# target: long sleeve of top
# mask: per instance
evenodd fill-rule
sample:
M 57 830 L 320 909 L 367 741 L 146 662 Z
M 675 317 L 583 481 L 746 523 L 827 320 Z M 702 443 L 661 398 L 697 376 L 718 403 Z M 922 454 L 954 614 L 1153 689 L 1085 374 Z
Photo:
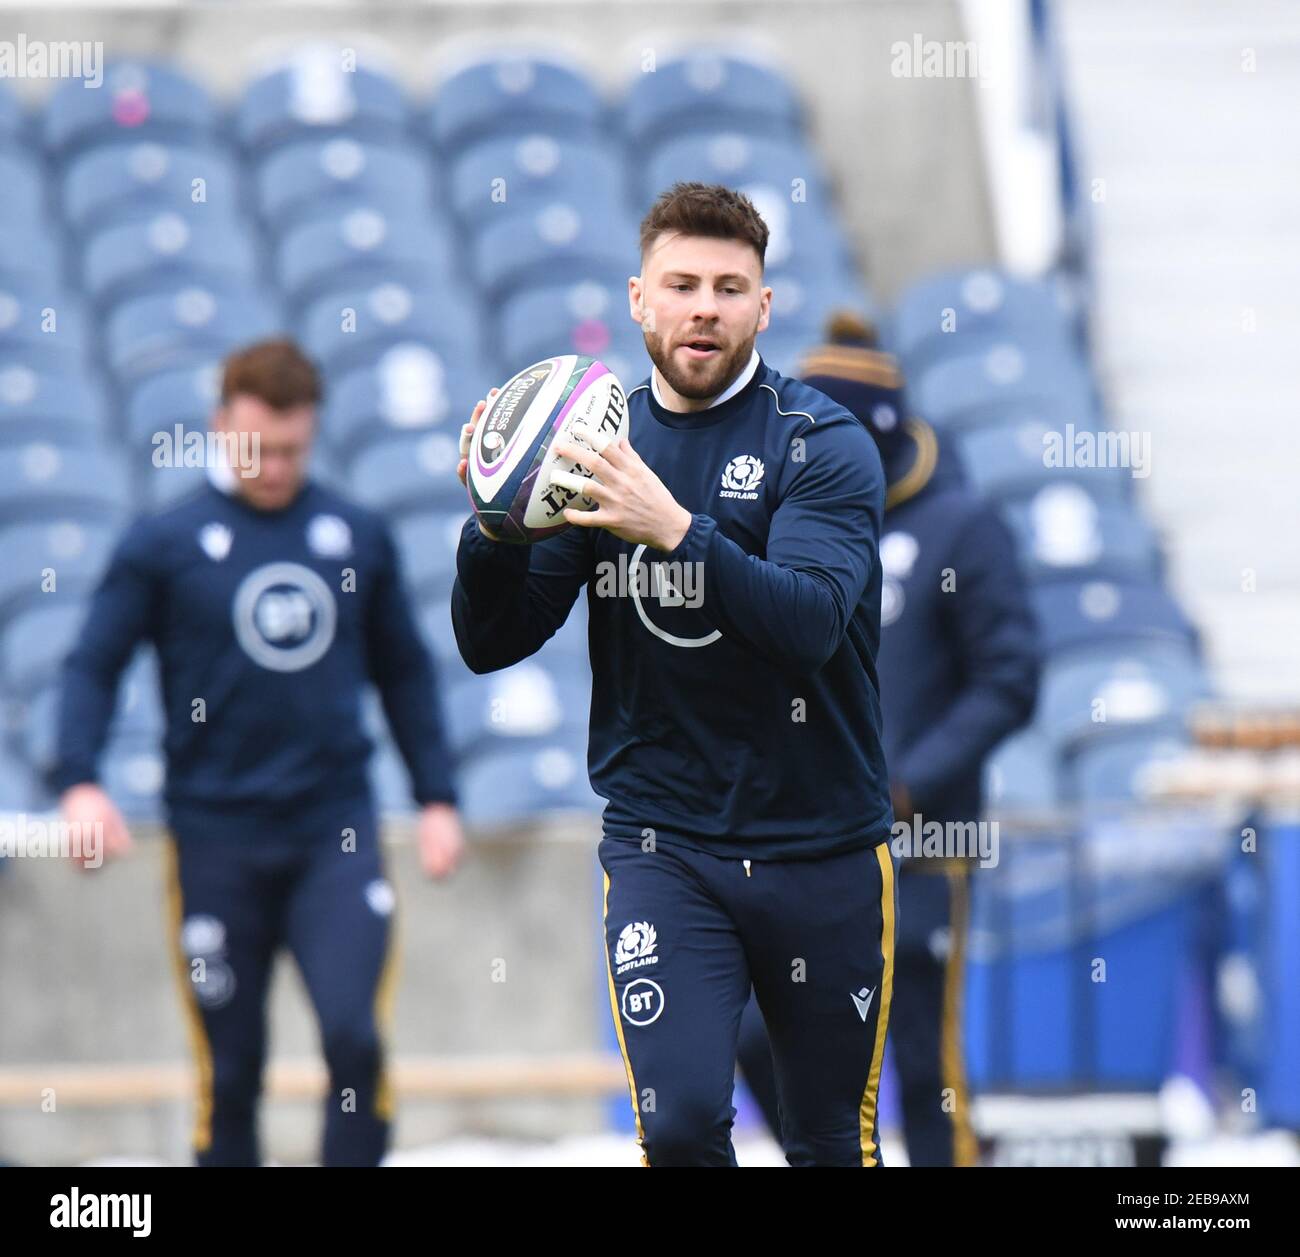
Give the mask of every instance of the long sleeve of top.
M 765 558 L 752 555 L 719 531 L 715 519 L 696 513 L 686 536 L 667 560 L 699 563 L 717 598 L 710 603 L 710 617 L 726 636 L 743 643 L 778 666 L 795 673 L 810 674 L 821 668 L 840 647 L 876 562 L 884 493 L 883 476 L 872 474 L 874 448 L 870 436 L 858 426 L 811 426 L 803 437 L 802 460 L 792 463 L 789 487 L 770 519 Z
M 588 596 L 588 636 L 592 678 L 588 763 L 593 789 L 609 801 L 603 819 L 607 836 L 640 838 L 651 828 L 659 839 L 726 856 L 805 859 L 886 841 L 891 821 L 875 658 L 880 633 L 881 573 L 878 552 L 885 478 L 874 442 L 851 415 L 822 394 L 761 365 L 743 387 L 715 405 L 689 414 L 666 410 L 644 384 L 627 394 L 631 445 L 692 519 L 680 544 L 670 553 L 620 539 L 606 529 L 575 527 L 529 548 L 490 542 L 469 521 L 462 535 L 451 615 L 466 664 L 480 673 L 508 666 L 536 651 L 565 620 L 584 585 Z
M 311 482 L 282 510 L 264 511 L 212 487 L 131 525 L 91 601 L 84 629 L 64 669 L 54 784 L 59 789 L 93 778 L 109 732 L 118 678 L 138 642 L 149 640 L 157 650 L 165 726 L 166 798 L 169 807 L 272 810 L 295 806 L 308 799 L 362 799 L 369 794 L 367 763 L 372 747 L 364 727 L 363 698 L 370 684 L 377 685 L 395 738 L 410 771 L 417 802 L 454 800 L 433 664 L 415 627 L 391 534 L 378 516 Z
M 580 591 L 592 575 L 592 538 L 589 530 L 573 527 L 553 538 L 528 547 L 493 541 L 482 535 L 473 516 L 465 523 L 457 557 L 457 579 L 450 604 L 456 640 L 467 666 L 479 674 L 496 671 L 532 655 L 563 625 Z
M 410 774 L 413 799 L 421 805 L 437 802 L 456 803 L 456 792 L 451 779 L 449 753 L 443 731 L 437 680 L 433 663 L 417 627 L 401 575 L 398 553 L 386 526 L 380 533 L 377 567 L 366 628 L 370 674 L 379 691 L 389 726 Z
M 891 766 L 922 811 L 929 804 L 937 809 L 958 784 L 977 776 L 983 761 L 996 745 L 1030 718 L 1037 694 L 1038 662 L 1036 628 L 1011 535 L 992 507 L 981 503 L 963 517 L 943 564 L 952 571 L 953 589 L 936 597 L 943 635 L 957 681 L 948 702 Z
M 98 766 L 112 719 L 120 677 L 137 646 L 151 636 L 159 608 L 160 577 L 150 527 L 138 520 L 123 536 L 90 603 L 79 639 L 65 664 L 58 711 L 57 758 L 48 783 L 57 792 L 98 779 Z

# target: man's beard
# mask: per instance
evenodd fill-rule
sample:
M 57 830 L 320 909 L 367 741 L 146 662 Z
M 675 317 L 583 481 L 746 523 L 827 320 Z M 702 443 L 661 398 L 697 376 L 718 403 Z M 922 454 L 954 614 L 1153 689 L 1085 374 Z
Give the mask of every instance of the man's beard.
M 676 346 L 671 351 L 664 348 L 664 337 L 642 329 L 647 351 L 653 363 L 668 384 L 679 396 L 696 401 L 708 400 L 722 393 L 738 376 L 750 360 L 757 334 L 756 330 L 731 350 L 719 349 L 715 359 L 692 370 L 680 364 L 673 356 Z M 699 332 L 699 338 L 718 341 L 715 333 Z

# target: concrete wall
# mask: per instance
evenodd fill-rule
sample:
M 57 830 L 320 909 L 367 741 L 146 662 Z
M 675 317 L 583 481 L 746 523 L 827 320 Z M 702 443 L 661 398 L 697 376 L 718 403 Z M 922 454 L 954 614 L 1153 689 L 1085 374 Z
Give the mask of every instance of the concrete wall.
M 11 859 L 0 866 L 0 1075 L 19 1068 L 35 1082 L 29 1097 L 0 1107 L 0 1159 L 55 1165 L 122 1153 L 184 1163 L 188 1155 L 189 1105 L 175 1102 L 101 1107 L 59 1101 L 57 1083 L 68 1065 L 158 1063 L 161 1073 L 191 1059 L 177 989 L 166 904 L 167 873 L 161 834 L 139 831 L 134 856 L 86 874 L 54 859 Z M 421 876 L 405 823 L 389 825 L 388 868 L 399 899 L 400 973 L 392 1047 L 395 1058 L 482 1058 L 605 1052 L 609 1017 L 602 965 L 596 818 L 555 819 L 533 833 L 479 835 L 453 881 L 435 885 Z M 412 1102 L 401 1104 L 395 1143 L 409 1148 L 452 1133 L 478 1132 L 540 1137 L 592 1129 L 603 1121 L 603 1098 L 595 1094 L 577 1098 Z M 292 960 L 281 957 L 271 999 L 271 1054 L 277 1060 L 315 1058 L 319 1046 L 310 1006 Z M 267 1155 L 285 1162 L 318 1157 L 319 1106 L 295 1101 L 269 1106 L 262 1127 Z M 41 1091 L 55 1085 L 56 1112 L 43 1112 Z

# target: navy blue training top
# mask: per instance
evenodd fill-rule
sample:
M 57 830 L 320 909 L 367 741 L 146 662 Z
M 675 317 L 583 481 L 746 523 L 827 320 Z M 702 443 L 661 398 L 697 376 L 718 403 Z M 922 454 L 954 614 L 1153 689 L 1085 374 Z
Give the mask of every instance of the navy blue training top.
M 957 457 L 923 420 L 912 418 L 904 428 L 909 437 L 886 462 L 888 489 L 881 557 L 884 585 L 881 653 L 887 758 L 893 777 L 906 787 L 916 812 L 928 820 L 965 823 L 980 820 L 983 808 L 982 773 L 985 761 L 1000 741 L 1032 718 L 1038 688 L 1039 650 L 1036 625 L 1013 537 L 994 506 L 969 489 Z
M 647 382 L 629 393 L 630 444 L 694 518 L 682 543 L 669 554 L 625 543 L 603 528 L 575 528 L 530 547 L 491 542 L 468 519 L 460 543 L 451 614 L 461 654 L 476 673 L 504 668 L 537 651 L 563 622 L 584 585 L 589 599 L 589 647 L 593 679 L 588 760 L 592 787 L 607 800 L 604 827 L 609 836 L 677 842 L 723 856 L 773 858 L 812 857 L 874 845 L 888 838 L 892 822 L 875 660 L 880 634 L 881 580 L 878 552 L 885 488 L 880 458 L 872 438 L 849 412 L 816 390 L 762 364 L 735 395 L 699 413 L 676 413 L 657 403 Z
M 56 790 L 94 780 L 112 714 L 118 679 L 139 642 L 150 641 L 157 649 L 166 722 L 167 802 L 171 805 L 274 809 L 309 799 L 362 797 L 367 791 L 366 760 L 372 748 L 362 724 L 362 695 L 372 681 L 379 689 L 391 730 L 409 768 L 416 802 L 454 801 L 433 667 L 410 612 L 390 531 L 378 516 L 309 481 L 285 509 L 266 513 L 209 485 L 171 508 L 135 520 L 122 539 L 91 603 L 80 638 L 65 666 L 60 708 L 57 763 L 50 780 Z

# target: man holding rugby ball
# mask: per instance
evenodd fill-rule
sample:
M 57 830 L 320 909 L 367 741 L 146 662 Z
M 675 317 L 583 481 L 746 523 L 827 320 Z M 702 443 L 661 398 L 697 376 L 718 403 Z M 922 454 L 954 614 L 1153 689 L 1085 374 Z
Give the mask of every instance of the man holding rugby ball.
M 551 478 L 597 502 L 594 511 L 566 509 L 569 530 L 530 547 L 498 543 L 471 518 L 462 533 L 451 613 L 461 654 L 476 673 L 504 668 L 535 652 L 561 626 L 583 586 L 588 588 L 593 679 L 589 755 L 592 786 L 607 800 L 599 855 L 606 877 L 605 923 L 610 996 L 645 1161 L 651 1165 L 734 1165 L 732 1092 L 739 1022 L 752 984 L 771 1035 L 790 1164 L 879 1166 L 876 1105 L 892 989 L 895 891 L 888 841 L 892 820 L 875 661 L 880 632 L 881 574 L 877 556 L 886 483 L 876 445 L 852 414 L 817 391 L 766 366 L 754 345 L 769 320 L 772 292 L 762 284 L 768 230 L 749 199 L 724 187 L 679 183 L 659 198 L 641 225 L 641 273 L 629 279 L 630 315 L 641 327 L 654 370 L 628 394 L 629 439 L 557 449 L 591 475 L 558 472 Z M 689 566 L 698 597 L 685 598 L 670 578 Z M 648 579 L 610 582 L 607 573 L 643 567 Z M 467 439 L 487 403 L 479 403 L 464 431 Z

